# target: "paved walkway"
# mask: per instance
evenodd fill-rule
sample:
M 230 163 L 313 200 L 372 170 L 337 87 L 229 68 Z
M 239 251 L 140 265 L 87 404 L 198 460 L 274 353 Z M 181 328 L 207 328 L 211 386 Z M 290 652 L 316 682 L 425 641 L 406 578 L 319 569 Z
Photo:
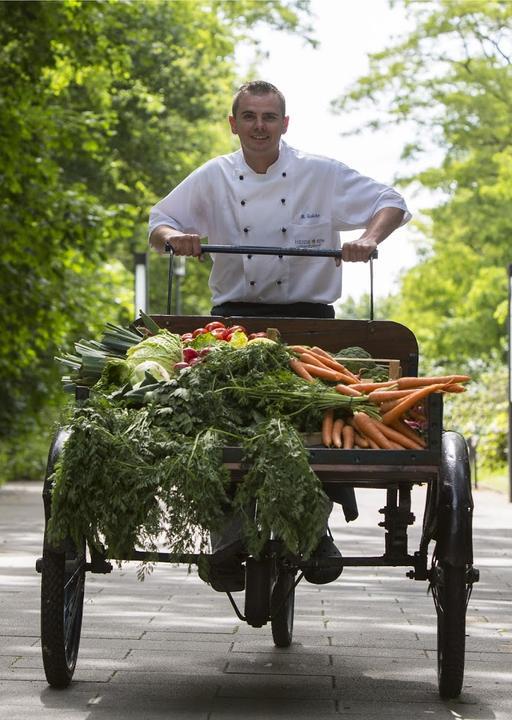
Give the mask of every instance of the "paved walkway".
M 236 619 L 225 596 L 214 592 L 184 567 L 159 567 L 143 584 L 136 579 L 136 564 L 127 565 L 108 576 L 88 576 L 81 647 L 74 682 L 66 691 L 51 690 L 44 681 L 39 642 L 39 577 L 34 570 L 34 561 L 41 553 L 43 518 L 39 484 L 16 484 L 0 488 L 0 718 L 12 720 L 118 720 L 165 718 L 172 720 L 258 720 L 307 718 L 329 720 L 338 717 L 370 720 L 415 719 L 511 720 L 512 714 L 512 507 L 504 496 L 483 491 L 476 492 L 475 540 L 476 560 L 482 574 L 469 605 L 465 685 L 460 701 L 441 702 L 436 691 L 436 626 L 432 598 L 426 594 L 426 583 L 405 579 L 404 569 L 346 569 L 339 580 L 323 588 L 301 583 L 297 591 L 294 642 L 290 649 L 274 649 L 269 628 L 253 629 Z M 384 498 L 380 490 L 359 491 L 361 518 L 349 526 L 336 514 L 333 528 L 338 544 L 348 554 L 382 552 L 382 530 L 377 527 Z M 418 488 L 415 512 L 421 520 L 423 493 Z M 417 535 L 411 532 L 411 549 Z

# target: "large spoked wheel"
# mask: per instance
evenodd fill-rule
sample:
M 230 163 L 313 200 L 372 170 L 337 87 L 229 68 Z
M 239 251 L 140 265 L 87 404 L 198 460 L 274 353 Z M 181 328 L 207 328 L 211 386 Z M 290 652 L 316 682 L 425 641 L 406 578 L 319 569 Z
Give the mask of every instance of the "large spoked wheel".
M 291 646 L 293 635 L 294 611 L 295 589 L 295 571 L 285 570 L 281 570 L 278 575 L 271 597 L 271 626 L 273 639 L 276 646 L 282 648 Z
M 434 581 L 432 586 L 437 615 L 437 649 L 439 694 L 444 699 L 456 698 L 460 695 L 463 683 L 465 656 L 465 623 L 467 599 L 466 568 L 452 566 L 446 563 L 440 563 L 433 566 Z
M 57 552 L 44 548 L 41 571 L 41 638 L 44 669 L 48 683 L 54 688 L 63 688 L 68 686 L 72 679 L 76 664 L 80 641 L 84 595 L 85 571 L 85 544 L 78 549 L 68 540 L 66 552 Z

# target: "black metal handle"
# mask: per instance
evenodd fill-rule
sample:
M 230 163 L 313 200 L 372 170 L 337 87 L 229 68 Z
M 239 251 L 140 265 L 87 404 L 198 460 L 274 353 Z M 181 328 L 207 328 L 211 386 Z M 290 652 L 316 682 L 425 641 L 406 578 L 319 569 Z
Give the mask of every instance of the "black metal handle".
M 205 244 L 201 246 L 201 253 L 206 254 L 210 254 L 214 253 L 256 255 L 291 256 L 318 257 L 323 257 L 342 258 L 342 250 L 329 250 L 306 248 L 286 248 L 274 246 L 248 246 L 218 245 Z M 171 252 L 172 246 L 168 241 L 165 246 L 165 252 Z M 379 255 L 376 249 L 371 255 L 371 259 L 375 259 Z
M 201 246 L 201 253 L 204 254 L 208 253 L 256 255 L 269 255 L 278 257 L 285 256 L 322 257 L 342 258 L 342 250 L 328 250 L 305 248 L 285 248 L 273 246 L 249 246 L 215 245 L 206 244 Z M 170 241 L 166 241 L 164 248 L 164 252 L 169 254 L 168 285 L 167 308 L 167 315 L 170 315 L 172 296 L 173 260 L 175 254 Z M 376 250 L 369 256 L 370 266 L 370 319 L 373 320 L 373 268 L 372 261 L 378 258 L 378 250 Z

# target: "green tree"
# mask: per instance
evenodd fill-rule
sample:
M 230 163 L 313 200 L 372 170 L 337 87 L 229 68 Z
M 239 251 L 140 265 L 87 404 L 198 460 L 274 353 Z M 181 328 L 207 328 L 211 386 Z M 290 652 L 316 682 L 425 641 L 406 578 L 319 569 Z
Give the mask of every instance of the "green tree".
M 346 97 L 335 102 L 337 110 L 373 106 L 377 118 L 368 125 L 377 129 L 404 122 L 416 130 L 416 138 L 404 148 L 402 159 L 419 163 L 421 167 L 400 178 L 404 184 L 416 182 L 434 193 L 435 205 L 424 211 L 425 219 L 418 223 L 424 235 L 418 247 L 419 263 L 402 276 L 401 289 L 391 317 L 411 327 L 418 338 L 423 371 L 437 372 L 470 369 L 475 379 L 468 393 L 447 402 L 446 420 L 478 442 L 480 456 L 488 467 L 503 463 L 506 457 L 506 368 L 507 266 L 510 261 L 512 168 L 512 4 L 507 0 L 437 0 L 427 3 L 401 0 L 413 22 L 414 29 L 392 46 L 371 55 L 369 74 L 359 79 Z
M 0 2 L 0 236 L 2 264 L 2 291 L 0 298 L 0 375 L 4 386 L 0 414 L 0 457 L 4 470 L 25 441 L 26 432 L 36 433 L 41 416 L 46 421 L 48 408 L 60 405 L 55 354 L 83 335 L 96 335 L 106 320 L 127 322 L 131 313 L 123 288 L 131 288 L 132 251 L 146 247 L 146 224 L 149 206 L 210 155 L 230 149 L 222 126 L 236 82 L 235 47 L 257 21 L 306 34 L 306 2 L 267 0 L 258 4 L 248 0 L 206 2 L 157 0 L 117 2 L 67 0 L 42 2 Z
M 424 240 L 419 252 L 420 263 L 403 277 L 401 300 L 396 306 L 396 317 L 415 331 L 427 356 L 449 363 L 458 363 L 504 351 L 507 288 L 506 267 L 510 259 L 512 172 L 512 4 L 506 0 L 438 0 L 428 3 L 401 0 L 414 22 L 414 30 L 391 47 L 371 55 L 369 73 L 358 81 L 345 98 L 336 101 L 337 110 L 369 104 L 376 109 L 372 128 L 382 128 L 389 124 L 405 123 L 416 128 L 416 137 L 403 150 L 403 159 L 427 162 L 433 150 L 442 150 L 442 161 L 401 178 L 404 183 L 415 181 L 437 194 L 441 201 L 425 212 Z

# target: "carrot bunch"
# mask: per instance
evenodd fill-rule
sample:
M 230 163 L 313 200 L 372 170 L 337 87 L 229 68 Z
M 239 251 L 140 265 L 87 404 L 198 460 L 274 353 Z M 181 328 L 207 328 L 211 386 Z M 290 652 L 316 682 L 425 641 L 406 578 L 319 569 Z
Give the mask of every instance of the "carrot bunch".
M 325 382 L 335 384 L 335 390 L 342 395 L 367 399 L 379 409 L 381 418 L 377 419 L 362 411 L 355 411 L 351 417 L 335 418 L 334 409 L 325 410 L 322 425 L 322 442 L 326 447 L 345 448 L 418 449 L 425 448 L 426 444 L 421 435 L 408 424 L 408 420 L 425 421 L 422 406 L 425 400 L 431 393 L 438 392 L 460 393 L 465 391 L 464 384 L 471 379 L 466 375 L 456 375 L 429 377 L 406 377 L 378 382 L 362 380 L 326 351 L 317 346 L 311 347 L 291 345 L 294 356 L 290 361 L 290 367 L 298 375 L 309 382 L 319 379 Z
M 290 360 L 290 366 L 295 373 L 304 379 L 313 382 L 315 378 L 334 383 L 343 383 L 349 385 L 359 383 L 359 378 L 351 372 L 343 365 L 337 361 L 326 351 L 316 346 L 311 348 L 297 345 L 294 345 L 289 348 L 299 356 Z

